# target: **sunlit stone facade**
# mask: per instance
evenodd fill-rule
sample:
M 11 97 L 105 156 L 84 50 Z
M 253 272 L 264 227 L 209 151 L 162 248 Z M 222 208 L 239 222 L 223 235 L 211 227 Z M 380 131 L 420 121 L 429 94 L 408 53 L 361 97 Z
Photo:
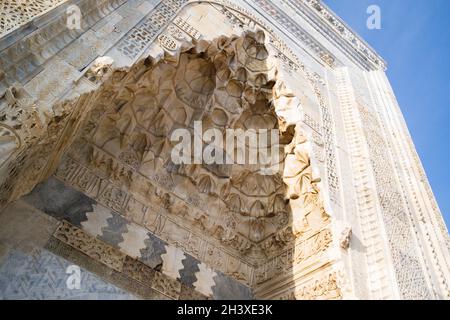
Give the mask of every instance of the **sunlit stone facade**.
M 243 299 L 448 299 L 450 295 L 450 242 L 447 230 L 386 75 L 386 62 L 319 0 L 251 0 L 239 1 L 137 0 L 23 1 L 7 0 L 0 3 L 0 258 L 0 298 Z M 224 134 L 227 129 L 276 129 L 279 133 L 279 157 L 275 172 L 263 175 L 254 164 L 176 164 L 171 156 L 175 143 L 170 138 L 175 129 L 185 128 L 194 140 L 203 133 L 194 130 L 194 121 L 201 121 L 204 130 L 215 129 Z M 74 265 L 81 275 L 80 288 L 70 289 L 73 272 Z M 30 274 L 39 276 L 40 281 L 30 281 Z

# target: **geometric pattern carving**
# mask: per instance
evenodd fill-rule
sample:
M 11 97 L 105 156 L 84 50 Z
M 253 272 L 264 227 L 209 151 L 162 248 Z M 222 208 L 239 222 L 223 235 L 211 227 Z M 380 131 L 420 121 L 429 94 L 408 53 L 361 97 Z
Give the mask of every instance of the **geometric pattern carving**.
M 98 193 L 103 194 L 96 189 L 100 187 L 102 191 L 108 189 L 109 182 L 104 181 L 97 176 L 88 171 L 84 167 L 77 164 L 70 158 L 65 158 L 62 163 L 57 173 L 58 177 L 65 180 L 67 184 L 79 187 L 78 183 L 79 179 L 89 175 L 91 182 L 79 189 L 95 197 Z M 175 225 L 175 221 L 172 222 L 173 214 L 167 213 L 167 219 L 157 212 L 162 210 L 155 207 L 144 209 L 140 206 L 136 209 L 140 212 L 143 210 L 147 212 L 143 218 L 137 221 L 133 218 L 133 222 L 138 224 L 167 241 L 174 241 L 176 234 L 181 233 L 183 229 Z M 222 252 L 221 258 L 208 260 L 210 265 L 215 268 L 220 268 L 219 264 L 228 269 L 231 274 L 242 282 L 251 283 L 251 272 L 252 268 L 248 265 L 243 263 L 226 263 L 231 257 L 225 258 Z M 141 250 L 142 259 L 153 266 L 161 263 L 159 255 L 165 252 L 164 246 L 165 242 L 160 240 L 149 234 L 150 238 L 144 241 L 148 243 L 146 248 Z M 187 236 L 188 243 L 179 243 L 184 251 L 200 259 L 204 256 L 204 241 L 191 231 Z M 114 245 L 117 246 L 123 239 L 128 223 L 124 227 L 120 227 L 120 232 L 113 237 L 111 236 L 106 237 L 104 232 L 100 238 L 108 243 L 114 239 Z M 129 212 L 136 202 L 134 198 L 137 194 L 130 196 L 126 209 L 118 210 L 121 214 L 129 219 L 134 216 Z M 100 199 L 96 198 L 103 205 L 108 206 L 109 201 L 105 202 L 103 198 Z M 112 212 L 113 220 L 118 220 L 118 215 Z M 219 254 L 215 249 L 212 253 L 213 258 Z M 38 186 L 36 191 L 40 189 L 44 193 L 46 188 Z M 68 216 L 64 218 L 71 222 L 74 219 Z M 111 228 L 108 226 L 101 229 L 105 231 Z M 159 253 L 158 257 L 154 256 L 154 252 Z M 46 184 L 55 179 L 51 178 Z M 164 232 L 165 229 L 173 231 Z M 33 192 L 30 197 L 35 197 Z
M 81 251 L 87 255 L 103 263 L 109 267 L 120 272 L 122 269 L 125 255 L 118 250 L 105 244 L 101 241 L 90 236 L 80 229 L 72 226 L 66 222 L 62 222 L 54 234 L 54 237 L 68 244 L 76 249 Z
M 212 288 L 214 285 L 214 278 L 217 274 L 212 270 L 203 264 L 200 264 L 199 267 L 200 270 L 196 273 L 196 277 L 198 280 L 193 284 L 196 290 L 200 292 L 206 296 L 212 296 L 213 294 Z
M 175 25 L 185 32 L 191 37 L 196 40 L 199 40 L 201 36 L 200 32 L 191 26 L 190 24 L 180 17 L 176 17 L 173 22 Z
M 387 146 L 382 136 L 380 124 L 376 116 L 365 106 L 358 104 L 358 109 L 364 124 L 364 130 L 368 144 L 377 186 L 378 197 L 381 206 L 392 257 L 401 294 L 404 299 L 431 299 L 423 271 L 419 261 L 409 219 L 406 212 L 404 203 L 396 182 L 394 179 L 395 175 L 388 161 L 390 157 L 387 151 Z
M 0 4 L 0 37 L 4 36 L 7 33 L 23 25 L 32 20 L 32 19 L 49 11 L 66 1 L 67 0 L 29 0 L 25 1 L 17 0 L 3 0 Z
M 110 300 L 120 299 L 127 300 L 136 298 L 84 269 L 80 268 L 80 289 L 69 290 L 66 283 L 70 274 L 65 273 L 67 269 L 72 263 L 45 250 L 39 249 L 31 255 L 26 255 L 17 251 L 10 251 L 0 267 L 0 299 L 25 299 L 29 300 L 56 299 L 65 299 Z
M 334 123 L 333 116 L 329 108 L 329 105 L 325 101 L 320 93 L 320 90 L 315 83 L 314 89 L 319 99 L 319 101 L 322 119 L 322 131 L 326 156 L 327 180 L 330 193 L 330 199 L 335 202 L 339 204 L 340 192 L 340 184 L 338 174 L 335 146 L 336 146 L 335 141 Z
M 168 1 L 164 1 L 157 5 L 157 7 L 150 12 L 140 23 L 131 30 L 127 34 L 116 47 L 118 51 L 122 53 L 131 59 L 135 58 L 150 44 L 157 34 L 159 30 L 173 18 L 177 11 L 184 3 L 188 2 L 188 0 L 170 0 Z
M 176 279 L 180 277 L 179 271 L 184 268 L 182 261 L 185 259 L 185 255 L 181 249 L 171 246 L 166 245 L 166 253 L 162 254 L 161 257 L 163 261 L 163 265 L 162 272 L 168 276 L 172 278 Z
M 292 125 L 275 113 L 279 108 L 281 112 L 297 107 L 299 102 L 280 80 L 275 86 L 276 78 L 271 80 L 276 67 L 269 58 L 263 31 L 249 32 L 238 38 L 221 37 L 210 43 L 200 41 L 181 51 L 173 61 L 145 62 L 147 70 L 138 81 L 133 78 L 134 69 L 128 74 L 122 71 L 115 71 L 102 89 L 108 86 L 119 94 L 113 98 L 112 105 L 123 104 L 119 111 L 116 106 L 105 109 L 111 97 L 105 96 L 98 100 L 92 114 L 100 112 L 106 115 L 99 120 L 97 116 L 89 123 L 90 133 L 83 132 L 71 149 L 70 156 L 103 175 L 108 175 L 119 187 L 106 186 L 100 194 L 99 201 L 119 212 L 126 206 L 128 188 L 140 194 L 141 201 L 152 206 L 158 206 L 155 212 L 167 211 L 178 216 L 177 220 L 185 225 L 190 221 L 191 226 L 219 240 L 223 246 L 230 247 L 240 255 L 248 255 L 250 259 L 256 259 L 264 254 L 278 254 L 278 248 L 293 240 L 287 202 L 289 197 L 305 207 L 302 212 L 306 220 L 313 221 L 315 214 L 319 220 L 325 216 L 319 199 L 318 179 L 313 176 L 305 140 L 298 128 L 294 130 L 296 139 L 288 134 L 282 144 L 289 145 L 290 177 L 283 180 L 283 160 L 280 170 L 272 176 L 261 174 L 252 167 L 219 165 L 215 166 L 197 165 L 175 165 L 170 162 L 170 151 L 173 146 L 167 138 L 174 127 L 190 127 L 195 120 L 202 120 L 206 127 L 217 126 L 223 133 L 227 127 L 245 130 L 259 128 L 261 118 L 269 130 L 282 125 L 282 132 Z M 208 201 L 217 202 L 217 206 L 207 209 L 201 204 Z M 286 199 L 285 184 L 299 184 L 290 190 Z M 236 56 L 236 65 L 229 65 L 226 61 Z M 121 88 L 121 82 L 129 82 L 129 90 Z M 276 106 L 274 111 L 270 106 L 272 102 Z
M 266 0 L 254 0 L 261 8 L 267 12 L 269 12 L 271 17 L 278 21 L 285 28 L 290 32 L 300 41 L 301 41 L 312 50 L 317 53 L 320 58 L 329 66 L 334 66 L 335 62 L 335 59 L 331 52 L 328 50 L 317 41 L 311 38 L 307 32 L 297 23 L 293 19 L 287 15 L 274 4 L 270 1 Z
M 325 229 L 312 236 L 307 236 L 305 240 L 299 241 L 294 250 L 288 250 L 281 255 L 270 260 L 264 265 L 258 268 L 255 272 L 255 280 L 257 284 L 261 284 L 271 279 L 275 274 L 273 273 L 288 274 L 292 271 L 293 265 L 302 265 L 302 263 L 308 263 L 308 259 L 312 257 L 317 258 L 321 252 L 325 252 L 330 246 L 332 242 L 332 237 L 330 229 Z M 290 264 L 289 261 L 293 261 Z
M 112 217 L 111 212 L 105 208 L 101 206 L 94 206 L 94 211 L 86 213 L 87 220 L 81 223 L 82 227 L 90 234 L 94 236 L 99 236 L 103 234 L 102 228 L 108 226 L 107 220 Z

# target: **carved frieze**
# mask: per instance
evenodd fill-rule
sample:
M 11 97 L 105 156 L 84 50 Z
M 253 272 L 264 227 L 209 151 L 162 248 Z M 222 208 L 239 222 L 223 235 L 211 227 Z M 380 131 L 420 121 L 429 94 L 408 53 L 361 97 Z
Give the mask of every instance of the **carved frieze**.
M 84 253 L 94 259 L 101 262 L 111 268 L 120 272 L 123 270 L 123 264 L 126 256 L 118 250 L 112 247 L 107 245 L 101 241 L 94 238 L 87 234 L 82 230 L 73 226 L 66 222 L 62 222 L 55 232 L 53 236 L 58 239 L 67 244 Z
M 82 80 L 91 83 L 93 91 L 78 98 L 57 103 L 42 122 L 36 121 L 39 131 L 34 137 L 29 118 L 42 116 L 31 111 L 28 115 L 13 110 L 22 102 L 19 90 L 11 88 L 5 99 L 11 112 L 26 118 L 17 121 L 22 127 L 12 131 L 17 124 L 5 127 L 9 151 L 13 153 L 29 139 L 28 146 L 35 148 L 34 162 L 24 166 L 29 177 L 26 184 L 15 186 L 5 202 L 26 192 L 56 168 L 56 164 L 62 159 L 55 175 L 113 211 L 146 228 L 157 236 L 215 268 L 247 284 L 252 284 L 255 279 L 254 271 L 257 267 L 256 283 L 273 279 L 293 266 L 322 255 L 334 240 L 328 229 L 331 219 L 325 208 L 320 177 L 311 162 L 312 144 L 322 145 L 327 152 L 330 174 L 333 178 L 332 120 L 322 100 L 317 100 L 317 107 L 322 109 L 324 122 L 319 136 L 310 141 L 303 132 L 299 117 L 289 116 L 302 111 L 302 102 L 290 88 L 289 82 L 281 70 L 282 64 L 301 74 L 312 85 L 318 82 L 277 38 L 258 28 L 207 40 L 187 21 L 177 17 L 161 34 L 158 30 L 168 23 L 176 10 L 185 1 L 164 1 L 119 43 L 116 49 L 134 60 L 152 41 L 165 50 L 162 55 L 145 57 L 126 68 L 114 69 L 114 61 L 107 57 L 97 58 L 86 71 Z M 224 137 L 229 128 L 241 132 L 276 129 L 278 142 L 270 141 L 267 147 L 268 154 L 276 154 L 278 161 L 269 168 L 259 163 L 175 163 L 172 154 L 175 144 L 170 138 L 175 129 L 185 129 L 192 139 L 210 129 L 215 129 Z M 113 249 L 84 241 L 83 233 L 63 223 L 54 236 L 117 270 L 124 263 Z M 177 298 L 182 290 L 180 284 L 156 272 L 154 289 L 172 298 Z M 227 4 L 227 8 L 237 20 L 245 22 L 247 26 L 256 25 L 246 14 Z M 253 148 L 245 142 L 232 150 L 233 154 L 250 154 Z M 201 121 L 203 127 L 196 132 L 195 121 Z M 43 171 L 41 161 L 52 159 Z M 6 115 L 5 125 L 17 118 Z M 320 90 L 313 86 L 317 97 L 321 96 Z M 231 156 L 223 149 L 224 160 Z M 134 273 L 132 266 L 126 265 L 128 271 Z M 24 170 L 20 162 L 14 167 Z M 47 156 L 38 158 L 39 152 Z M 22 135 L 16 130 L 26 130 Z

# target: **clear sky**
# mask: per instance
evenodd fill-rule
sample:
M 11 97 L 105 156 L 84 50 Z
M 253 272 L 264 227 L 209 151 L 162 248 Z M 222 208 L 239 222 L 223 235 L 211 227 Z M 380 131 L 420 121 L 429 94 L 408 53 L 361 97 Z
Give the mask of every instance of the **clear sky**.
M 437 200 L 448 227 L 450 229 L 450 93 L 450 0 L 323 0 L 326 4 L 342 18 L 348 25 L 365 39 L 384 59 L 388 65 L 387 73 L 423 164 Z M 366 11 L 370 5 L 378 5 L 381 10 L 381 30 L 369 30 L 365 24 L 369 15 Z

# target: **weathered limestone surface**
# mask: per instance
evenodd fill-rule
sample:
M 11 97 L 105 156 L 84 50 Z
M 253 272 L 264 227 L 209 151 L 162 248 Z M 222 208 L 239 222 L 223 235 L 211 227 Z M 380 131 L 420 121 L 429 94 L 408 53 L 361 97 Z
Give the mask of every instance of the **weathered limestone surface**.
M 222 1 L 155 0 L 51 1 L 30 0 L 26 11 L 21 2 L 6 0 L 0 17 L 0 211 L 0 269 L 2 298 L 52 298 L 40 286 L 16 293 L 21 277 L 12 280 L 12 266 L 19 261 L 58 265 L 54 272 L 64 278 L 67 265 L 78 264 L 88 276 L 80 298 L 209 299 L 450 299 L 450 238 L 385 73 L 383 60 L 318 0 L 270 0 Z M 279 150 L 279 163 L 268 176 L 260 165 L 222 164 L 176 164 L 170 155 L 176 144 L 169 139 L 174 130 L 184 127 L 194 139 L 212 127 L 224 135 L 227 129 L 278 129 L 281 145 L 270 145 L 269 150 Z M 79 30 L 67 28 L 68 8 L 75 3 L 83 16 Z M 61 287 L 56 298 L 76 298 Z M 202 132 L 196 131 L 194 121 L 202 121 Z M 97 285 L 103 292 L 91 292 Z

